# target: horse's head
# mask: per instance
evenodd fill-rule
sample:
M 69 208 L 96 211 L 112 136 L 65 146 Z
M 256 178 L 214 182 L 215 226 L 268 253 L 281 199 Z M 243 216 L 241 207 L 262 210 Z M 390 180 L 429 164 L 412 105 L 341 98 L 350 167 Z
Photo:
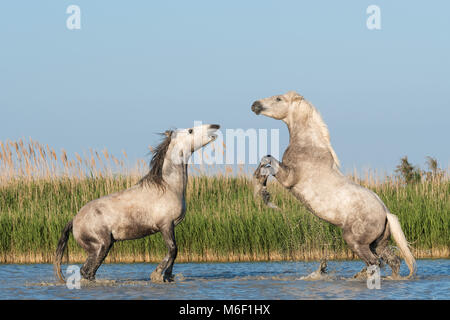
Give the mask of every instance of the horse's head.
M 221 127 L 217 124 L 207 124 L 185 129 L 178 129 L 171 132 L 172 157 L 173 160 L 177 159 L 182 159 L 183 163 L 187 161 L 193 152 L 205 146 L 209 143 L 215 140 L 218 136 L 214 133 Z
M 290 91 L 285 94 L 281 95 L 277 95 L 255 101 L 252 105 L 251 110 L 257 114 L 257 115 L 261 114 L 278 120 L 282 120 L 286 118 L 293 109 L 296 104 L 300 104 L 303 100 L 303 97 L 294 91 Z
M 291 134 L 297 135 L 303 127 L 307 124 L 314 130 L 307 133 L 303 132 L 301 133 L 305 138 L 305 134 L 310 134 L 310 139 L 316 147 L 328 148 L 333 158 L 335 168 L 339 168 L 339 161 L 330 143 L 329 131 L 320 114 L 314 106 L 300 95 L 294 91 L 290 91 L 285 94 L 273 96 L 255 101 L 250 109 L 258 115 L 261 114 L 275 119 L 284 121 L 287 125 Z

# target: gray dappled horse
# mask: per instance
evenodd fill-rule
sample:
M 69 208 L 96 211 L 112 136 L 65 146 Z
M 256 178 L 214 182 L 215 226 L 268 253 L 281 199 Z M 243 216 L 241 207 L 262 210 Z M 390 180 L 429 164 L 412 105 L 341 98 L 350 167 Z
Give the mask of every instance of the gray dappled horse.
M 255 101 L 250 109 L 258 115 L 260 114 L 286 122 L 289 131 L 290 141 L 281 162 L 269 155 L 262 158 L 260 165 L 255 174 L 261 185 L 265 186 L 268 176 L 272 175 L 299 200 L 316 216 L 332 224 L 342 228 L 344 239 L 352 251 L 360 257 L 368 266 L 380 264 L 380 259 L 384 260 L 392 269 L 392 278 L 399 278 L 400 259 L 392 252 L 388 244 L 391 234 L 394 239 L 410 270 L 409 277 L 414 275 L 416 267 L 415 261 L 396 215 L 391 214 L 379 197 L 373 192 L 355 183 L 346 177 L 340 172 L 338 159 L 331 146 L 327 127 L 316 109 L 298 93 L 292 91 L 285 94 L 273 96 Z M 366 277 L 365 268 L 354 277 Z
M 188 129 L 181 129 L 174 131 L 166 131 L 164 141 L 157 147 L 151 160 L 149 173 L 134 186 L 128 189 L 96 199 L 83 206 L 75 217 L 66 226 L 63 231 L 57 247 L 54 264 L 56 273 L 60 280 L 64 281 L 61 271 L 61 261 L 71 230 L 77 243 L 86 250 L 88 256 L 80 271 L 83 278 L 94 281 L 96 272 L 104 260 L 115 241 L 138 239 L 161 231 L 169 252 L 151 275 L 151 280 L 158 282 L 173 280 L 172 272 L 173 264 L 177 254 L 174 230 L 175 226 L 183 220 L 186 208 L 185 201 L 185 194 L 188 176 L 187 171 L 187 164 L 192 153 L 216 139 L 215 131 L 219 129 L 219 125 L 203 125 Z

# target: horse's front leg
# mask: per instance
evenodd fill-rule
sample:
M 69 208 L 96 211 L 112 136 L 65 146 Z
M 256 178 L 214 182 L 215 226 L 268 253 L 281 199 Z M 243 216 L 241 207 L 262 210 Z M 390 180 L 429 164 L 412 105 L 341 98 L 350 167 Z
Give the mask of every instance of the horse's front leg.
M 266 186 L 268 177 L 272 175 L 273 177 L 278 172 L 280 167 L 281 167 L 279 162 L 276 159 L 269 155 L 267 155 L 262 158 L 258 166 L 253 175 L 256 182 L 257 183 L 261 186 Z
M 267 176 L 271 175 L 275 177 L 281 185 L 289 189 L 292 185 L 291 181 L 291 174 L 290 176 L 291 170 L 287 166 L 277 160 L 277 159 L 270 155 L 266 155 L 261 159 L 260 166 L 264 166 L 261 169 L 261 174 L 266 174 Z
M 254 192 L 254 196 L 257 196 L 261 194 L 266 188 L 268 179 L 270 174 L 267 169 L 265 164 L 261 162 L 255 171 L 253 175 Z
M 163 282 L 167 281 L 170 282 L 174 280 L 174 278 L 172 274 L 173 264 L 177 255 L 177 245 L 176 245 L 174 229 L 175 227 L 173 222 L 161 229 L 161 233 L 168 249 L 168 252 L 161 263 L 157 267 L 151 274 L 151 280 L 155 282 Z
M 270 201 L 270 194 L 267 190 L 267 180 L 270 175 L 277 177 L 280 172 L 287 169 L 277 160 L 271 156 L 267 155 L 262 158 L 259 165 L 255 171 L 253 176 L 254 192 L 254 196 L 256 197 L 260 196 L 265 204 L 274 209 L 278 209 L 278 207 Z

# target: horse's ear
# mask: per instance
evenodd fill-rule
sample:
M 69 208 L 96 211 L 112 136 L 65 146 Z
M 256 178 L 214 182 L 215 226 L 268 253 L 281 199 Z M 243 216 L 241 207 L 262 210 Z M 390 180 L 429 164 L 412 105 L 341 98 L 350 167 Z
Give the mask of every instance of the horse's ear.
M 291 102 L 291 103 L 296 102 L 298 102 L 302 100 L 303 98 L 303 96 L 302 96 L 296 92 L 294 91 L 289 91 L 287 94 L 287 95 L 289 98 Z

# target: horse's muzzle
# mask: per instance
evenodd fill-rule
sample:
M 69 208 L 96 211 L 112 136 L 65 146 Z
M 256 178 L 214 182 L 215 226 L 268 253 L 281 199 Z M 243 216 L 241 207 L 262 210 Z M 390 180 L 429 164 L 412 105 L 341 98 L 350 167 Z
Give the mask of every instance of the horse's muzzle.
M 251 109 L 255 114 L 259 115 L 263 109 L 264 109 L 262 105 L 259 101 L 256 101 L 252 104 Z

